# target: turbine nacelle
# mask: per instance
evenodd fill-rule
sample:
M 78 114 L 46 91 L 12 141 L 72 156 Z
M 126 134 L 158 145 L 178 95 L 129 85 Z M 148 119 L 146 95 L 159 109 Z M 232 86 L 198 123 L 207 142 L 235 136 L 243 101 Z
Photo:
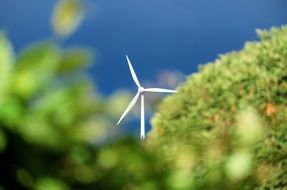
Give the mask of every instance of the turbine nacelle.
M 145 90 L 144 88 L 140 86 L 138 89 L 138 93 L 142 94 L 146 91 Z
M 135 104 L 140 96 L 141 96 L 141 134 L 140 133 L 141 139 L 144 139 L 145 137 L 145 124 L 144 105 L 144 92 L 161 92 L 174 93 L 178 91 L 173 90 L 158 88 L 143 88 L 140 84 L 136 74 L 129 59 L 127 55 L 126 56 L 126 57 L 129 67 L 132 77 L 134 81 L 138 88 L 138 92 L 137 93 L 124 112 L 117 123 L 117 126 L 129 111 Z

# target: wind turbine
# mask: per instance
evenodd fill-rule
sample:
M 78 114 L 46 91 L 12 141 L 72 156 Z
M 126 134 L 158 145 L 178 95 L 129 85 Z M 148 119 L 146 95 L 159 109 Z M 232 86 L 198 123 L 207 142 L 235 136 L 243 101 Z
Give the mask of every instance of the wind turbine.
M 174 93 L 178 91 L 173 90 L 158 88 L 145 88 L 140 85 L 139 81 L 135 72 L 130 61 L 128 56 L 126 54 L 126 57 L 131 74 L 134 81 L 138 88 L 138 92 L 137 93 L 132 100 L 122 115 L 117 123 L 118 126 L 119 124 L 125 116 L 135 104 L 140 96 L 141 96 L 141 118 L 140 127 L 141 125 L 140 135 L 141 139 L 144 139 L 145 137 L 145 122 L 144 103 L 144 93 L 147 92 L 159 92 Z

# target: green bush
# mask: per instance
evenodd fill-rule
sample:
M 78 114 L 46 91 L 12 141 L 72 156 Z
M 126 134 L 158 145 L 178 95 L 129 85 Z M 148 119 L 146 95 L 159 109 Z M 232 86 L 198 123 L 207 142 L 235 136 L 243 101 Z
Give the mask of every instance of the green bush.
M 152 120 L 153 128 L 148 140 L 147 147 L 157 152 L 164 160 L 163 166 L 167 167 L 172 171 L 171 178 L 171 187 L 185 189 L 287 189 L 287 27 L 274 28 L 269 31 L 258 31 L 261 42 L 249 42 L 245 44 L 243 50 L 222 55 L 214 62 L 201 66 L 199 72 L 191 75 L 184 84 L 179 87 L 179 92 L 165 99 Z

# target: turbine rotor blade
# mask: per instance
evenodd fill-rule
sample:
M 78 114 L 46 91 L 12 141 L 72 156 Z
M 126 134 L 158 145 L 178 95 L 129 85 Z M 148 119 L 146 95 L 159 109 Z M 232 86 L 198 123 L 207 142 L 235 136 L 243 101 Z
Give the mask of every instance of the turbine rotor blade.
M 175 93 L 178 91 L 174 90 L 167 89 L 157 88 L 147 88 L 145 89 L 144 90 L 144 91 L 149 92 L 162 92 L 171 93 Z
M 135 83 L 138 87 L 142 87 L 141 86 L 138 79 L 136 74 L 133 68 L 128 56 L 126 54 L 126 57 L 129 67 L 132 77 Z
M 141 126 L 140 133 L 141 139 L 144 139 L 145 137 L 145 120 L 144 105 L 144 96 L 145 95 L 141 94 Z
M 134 97 L 124 112 L 117 123 L 117 126 L 125 116 L 134 105 L 136 102 L 140 93 L 138 92 Z

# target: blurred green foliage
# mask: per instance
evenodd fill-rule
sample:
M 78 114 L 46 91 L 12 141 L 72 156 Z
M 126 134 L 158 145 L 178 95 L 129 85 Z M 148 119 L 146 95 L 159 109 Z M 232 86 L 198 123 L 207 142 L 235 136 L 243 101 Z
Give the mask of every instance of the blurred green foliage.
M 124 108 L 129 102 L 130 94 L 124 91 L 118 92 L 107 98 L 101 97 L 85 71 L 95 56 L 94 51 L 88 48 L 78 47 L 67 48 L 63 49 L 60 45 L 52 41 L 43 41 L 31 44 L 24 48 L 19 53 L 15 54 L 11 43 L 4 33 L 0 33 L 0 150 L 0 190 L 10 189 L 57 190 L 80 189 L 162 189 L 164 185 L 162 181 L 163 173 L 158 167 L 155 156 L 145 150 L 140 142 L 132 138 L 127 137 L 113 142 L 112 138 L 117 135 L 116 121 Z
M 78 28 L 82 21 L 84 17 L 84 12 L 83 7 L 82 0 L 59 0 L 59 1 L 56 5 L 53 12 L 53 16 L 51 20 L 51 24 L 55 34 L 60 37 L 66 37 L 70 35 Z
M 148 140 L 147 147 L 163 158 L 163 167 L 167 167 L 172 171 L 170 185 L 175 189 L 287 189 L 287 27 L 274 28 L 269 31 L 258 31 L 261 42 L 247 42 L 243 50 L 222 55 L 214 62 L 200 67 L 200 72 L 191 75 L 185 83 L 179 87 L 179 92 L 165 99 L 152 121 L 153 127 Z
M 258 31 L 261 41 L 247 43 L 242 51 L 222 55 L 218 60 L 201 67 L 199 72 L 191 75 L 186 82 L 179 87 L 179 92 L 165 99 L 152 121 L 153 128 L 146 141 L 141 141 L 136 138 L 127 137 L 110 140 L 117 134 L 115 123 L 131 97 L 127 92 L 120 91 L 107 98 L 101 97 L 85 70 L 95 56 L 89 48 L 78 47 L 62 48 L 57 43 L 50 41 L 38 42 L 27 46 L 19 53 L 15 54 L 11 43 L 4 33 L 0 33 L 0 190 L 16 190 L 21 189 L 44 190 L 93 189 L 154 190 L 163 189 L 179 189 L 183 190 L 196 189 L 286 189 L 287 185 L 287 61 L 287 26 L 267 31 Z M 53 28 L 57 36 L 66 37 L 73 33 L 80 23 L 83 15 L 81 0 L 60 0 L 55 9 L 53 19 Z

